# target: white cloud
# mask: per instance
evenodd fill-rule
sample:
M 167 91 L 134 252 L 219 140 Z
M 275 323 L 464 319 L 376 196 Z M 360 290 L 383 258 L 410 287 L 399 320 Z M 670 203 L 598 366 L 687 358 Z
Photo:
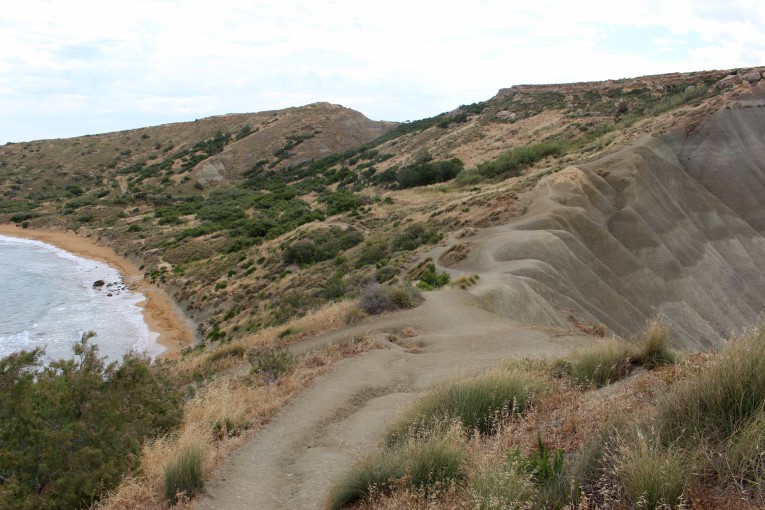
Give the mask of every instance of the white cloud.
M 0 129 L 0 141 L 46 136 L 70 136 L 90 131 L 109 114 L 116 128 L 139 127 L 119 123 L 159 118 L 177 120 L 236 111 L 256 111 L 325 100 L 356 108 L 373 118 L 397 120 L 415 119 L 490 97 L 497 89 L 515 84 L 614 78 L 652 73 L 765 64 L 765 8 L 762 2 L 745 0 L 725 4 L 694 0 L 625 2 L 617 6 L 606 0 L 521 2 L 494 0 L 437 3 L 414 0 L 392 0 L 381 5 L 343 0 L 312 2 L 305 0 L 269 1 L 125 0 L 118 2 L 28 0 L 5 7 L 0 25 L 0 103 L 5 119 Z M 67 130 L 59 133 L 30 129 L 29 118 L 43 119 L 47 111 L 72 117 Z M 17 119 L 18 130 L 7 119 Z

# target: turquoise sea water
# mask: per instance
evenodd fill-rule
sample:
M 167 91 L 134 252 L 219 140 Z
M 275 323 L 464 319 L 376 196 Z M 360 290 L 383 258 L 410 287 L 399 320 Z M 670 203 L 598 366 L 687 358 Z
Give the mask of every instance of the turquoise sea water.
M 48 360 L 72 356 L 72 345 L 77 342 L 85 331 L 92 330 L 98 334 L 93 340 L 99 347 L 100 353 L 112 360 L 119 360 L 126 351 L 133 350 L 147 352 L 154 357 L 165 350 L 156 343 L 157 334 L 149 331 L 138 305 L 145 297 L 124 287 L 119 271 L 103 263 L 83 258 L 38 241 L 0 236 L 0 357 L 19 350 L 45 346 Z M 99 289 L 92 286 L 96 280 L 103 280 L 106 284 Z

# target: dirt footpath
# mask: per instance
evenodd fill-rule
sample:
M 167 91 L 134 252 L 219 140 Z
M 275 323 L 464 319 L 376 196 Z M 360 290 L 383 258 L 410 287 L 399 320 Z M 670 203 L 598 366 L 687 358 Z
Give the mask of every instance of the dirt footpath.
M 209 486 L 207 495 L 196 504 L 196 509 L 317 509 L 323 507 L 330 484 L 357 460 L 379 447 L 384 430 L 397 414 L 423 392 L 437 383 L 493 366 L 510 357 L 557 356 L 575 347 L 587 344 L 591 339 L 552 329 L 547 330 L 523 326 L 482 309 L 477 298 L 466 291 L 446 290 L 427 294 L 427 301 L 415 309 L 379 318 L 371 318 L 354 327 L 309 340 L 294 347 L 300 351 L 313 349 L 329 342 L 348 341 L 359 335 L 374 336 L 384 347 L 343 361 L 331 372 L 318 381 L 229 459 Z

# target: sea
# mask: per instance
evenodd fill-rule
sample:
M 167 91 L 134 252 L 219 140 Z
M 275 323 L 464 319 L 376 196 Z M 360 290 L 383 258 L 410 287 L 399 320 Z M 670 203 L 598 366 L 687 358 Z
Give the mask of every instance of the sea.
M 0 356 L 4 357 L 16 351 L 45 347 L 44 361 L 73 357 L 72 347 L 88 331 L 94 331 L 97 335 L 90 341 L 98 345 L 100 356 L 106 356 L 109 361 L 119 361 L 127 351 L 138 351 L 156 357 L 165 349 L 157 343 L 158 334 L 150 331 L 143 318 L 140 302 L 144 300 L 144 296 L 129 289 L 124 283 L 119 271 L 101 262 L 80 257 L 40 241 L 0 236 Z M 92 285 L 100 279 L 105 285 L 98 287 Z

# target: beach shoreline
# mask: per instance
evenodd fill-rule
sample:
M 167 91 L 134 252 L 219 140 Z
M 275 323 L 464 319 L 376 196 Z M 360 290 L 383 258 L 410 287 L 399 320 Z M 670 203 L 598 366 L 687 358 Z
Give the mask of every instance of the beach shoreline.
M 184 347 L 193 344 L 195 337 L 193 325 L 183 314 L 171 297 L 161 289 L 146 282 L 139 267 L 124 257 L 118 254 L 111 248 L 97 244 L 89 238 L 81 236 L 73 232 L 33 229 L 26 229 L 10 224 L 0 224 L 0 235 L 36 240 L 46 243 L 81 257 L 102 262 L 118 270 L 131 290 L 143 294 L 144 300 L 137 304 L 142 310 L 143 317 L 150 331 L 158 335 L 157 343 L 166 349 L 158 358 L 173 358 L 178 356 Z

